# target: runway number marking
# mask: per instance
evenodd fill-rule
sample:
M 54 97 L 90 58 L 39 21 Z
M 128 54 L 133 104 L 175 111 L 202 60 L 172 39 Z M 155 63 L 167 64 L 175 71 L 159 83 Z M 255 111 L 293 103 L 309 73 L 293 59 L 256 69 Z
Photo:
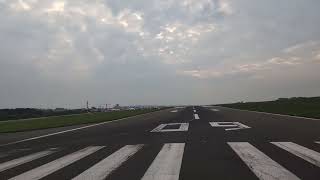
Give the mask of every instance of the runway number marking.
M 225 129 L 226 131 L 237 130 L 251 128 L 251 127 L 245 125 L 239 122 L 209 122 L 212 127 L 229 127 Z
M 161 124 L 151 131 L 152 132 L 171 132 L 184 131 L 188 131 L 189 124 L 187 123 L 169 123 L 167 124 Z

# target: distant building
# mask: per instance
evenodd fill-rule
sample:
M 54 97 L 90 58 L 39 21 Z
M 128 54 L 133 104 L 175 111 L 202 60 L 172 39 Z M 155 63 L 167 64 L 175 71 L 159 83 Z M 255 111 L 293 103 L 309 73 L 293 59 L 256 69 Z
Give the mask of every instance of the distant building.
M 53 111 L 60 112 L 65 111 L 67 109 L 61 108 L 55 108 L 55 110 Z
M 113 109 L 121 109 L 121 106 L 118 104 L 116 104 Z

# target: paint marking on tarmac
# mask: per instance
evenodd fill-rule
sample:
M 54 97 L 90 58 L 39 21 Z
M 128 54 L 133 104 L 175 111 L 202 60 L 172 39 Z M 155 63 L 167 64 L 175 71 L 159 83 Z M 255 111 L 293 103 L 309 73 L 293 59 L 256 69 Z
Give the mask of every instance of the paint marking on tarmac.
M 173 110 L 169 112 L 175 113 L 179 111 L 177 110 Z
M 225 131 L 237 130 L 250 128 L 252 128 L 239 122 L 209 122 L 209 124 L 213 127 L 230 127 L 224 130 L 227 130 Z
M 211 110 L 217 112 L 221 110 L 215 109 L 211 109 Z
M 49 150 L 45 151 L 39 152 L 22 157 L 0 164 L 0 172 L 7 170 L 20 165 L 34 160 L 51 154 L 56 151 Z
M 194 119 L 200 119 L 198 114 L 194 114 Z
M 76 161 L 77 161 L 95 152 L 104 147 L 105 146 L 90 146 L 88 147 L 83 149 L 65 156 L 36 168 L 19 175 L 12 178 L 9 180 L 23 180 L 28 179 L 37 180 L 42 178 L 52 173 L 69 165 Z
M 315 141 L 315 143 L 320 144 L 320 141 Z
M 74 180 L 85 180 L 87 179 L 102 180 L 104 179 L 131 157 L 143 147 L 143 145 L 139 144 L 141 145 L 127 145 L 122 148 L 96 164 L 73 179 Z
M 273 144 L 295 155 L 319 167 L 320 167 L 320 153 L 302 146 L 299 145 L 292 142 L 270 142 Z
M 169 123 L 167 124 L 161 124 L 151 131 L 152 132 L 167 132 L 182 131 L 188 131 L 189 124 L 187 123 Z M 170 126 L 177 126 L 175 125 L 179 125 L 179 127 L 172 129 L 165 129 L 165 127 Z
M 84 129 L 101 125 L 115 122 L 130 118 L 131 118 L 148 114 L 152 113 L 154 112 L 149 112 L 151 113 L 148 113 L 132 116 L 119 119 L 110 121 L 103 122 L 89 125 L 76 128 L 62 131 L 57 132 L 44 135 L 34 137 L 21 140 L 8 143 L 4 144 L 1 144 L 0 147 L 7 146 L 7 145 L 11 145 L 23 142 L 34 140 L 47 137 L 52 136 L 69 132 L 71 132 L 79 130 Z
M 194 113 L 196 113 L 196 110 L 193 110 Z
M 185 143 L 173 143 L 171 144 L 165 144 L 152 163 L 142 178 L 142 180 L 178 180 L 183 156 Z
M 298 180 L 299 178 L 286 169 L 263 153 L 250 144 L 246 142 L 228 142 L 229 145 L 237 154 L 252 171 L 260 180 L 277 180 L 281 179 L 286 180 Z

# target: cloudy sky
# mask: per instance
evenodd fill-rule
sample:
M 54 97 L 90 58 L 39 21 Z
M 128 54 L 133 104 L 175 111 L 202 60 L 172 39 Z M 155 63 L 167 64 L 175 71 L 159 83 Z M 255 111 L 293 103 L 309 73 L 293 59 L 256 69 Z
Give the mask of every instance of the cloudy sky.
M 264 0 L 122 0 L 0 0 L 0 108 L 27 107 L 84 107 L 87 99 L 92 105 L 111 104 L 118 103 L 127 105 L 132 104 L 208 104 L 241 101 L 249 101 L 268 100 L 280 97 L 303 96 L 320 96 L 320 0 Z

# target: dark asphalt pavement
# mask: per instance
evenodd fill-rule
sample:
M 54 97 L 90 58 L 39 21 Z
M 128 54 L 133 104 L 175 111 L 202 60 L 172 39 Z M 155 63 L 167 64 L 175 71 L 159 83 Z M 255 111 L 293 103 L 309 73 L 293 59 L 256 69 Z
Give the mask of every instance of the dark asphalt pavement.
M 277 179 L 304 179 L 320 180 L 320 120 L 315 120 L 244 111 L 220 107 L 198 107 L 190 107 L 169 109 L 96 125 L 88 125 L 6 134 L 0 134 L 0 179 L 88 179 L 136 180 L 140 179 L 147 180 L 191 180 L 258 179 L 268 180 Z

